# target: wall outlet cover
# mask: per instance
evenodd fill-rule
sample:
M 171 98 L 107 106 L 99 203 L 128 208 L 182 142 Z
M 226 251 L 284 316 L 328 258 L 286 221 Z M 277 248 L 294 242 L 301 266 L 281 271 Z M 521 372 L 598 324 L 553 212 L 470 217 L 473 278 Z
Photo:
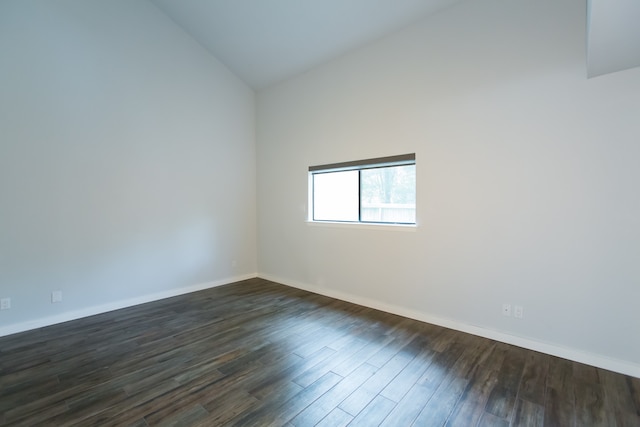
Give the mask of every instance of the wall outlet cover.
M 511 304 L 505 303 L 502 306 L 502 314 L 505 316 L 511 316 Z
M 62 291 L 53 291 L 51 295 L 51 302 L 54 303 L 61 302 L 62 300 Z
M 515 306 L 514 307 L 514 317 L 517 318 L 522 319 L 523 317 L 523 312 L 524 310 L 522 306 L 517 305 Z

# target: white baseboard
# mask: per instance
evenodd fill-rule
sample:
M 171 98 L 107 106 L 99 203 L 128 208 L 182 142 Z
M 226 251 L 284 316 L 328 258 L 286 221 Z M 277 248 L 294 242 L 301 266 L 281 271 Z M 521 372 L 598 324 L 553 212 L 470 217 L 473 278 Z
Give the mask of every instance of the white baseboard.
M 423 312 L 382 302 L 364 297 L 354 295 L 331 289 L 311 285 L 259 272 L 258 277 L 300 289 L 375 309 L 428 323 L 456 330 L 532 350 L 582 363 L 635 377 L 640 378 L 640 365 L 581 350 L 510 334 L 428 314 Z
M 263 273 L 258 274 L 254 273 L 186 287 L 174 289 L 124 300 L 62 313 L 58 315 L 45 317 L 11 325 L 0 327 L 0 337 L 69 321 L 124 308 L 185 294 L 258 277 L 289 286 L 375 309 L 436 325 L 460 331 L 552 355 L 631 376 L 640 378 L 640 365 L 581 350 L 514 335 L 428 314 L 423 312 L 382 302 L 372 299 L 354 295 L 331 289 L 319 287 Z
M 172 297 L 207 289 L 245 280 L 257 277 L 257 274 L 254 273 L 190 286 L 182 288 L 178 288 L 128 299 L 66 312 L 57 315 L 40 318 L 20 323 L 0 327 L 0 337 L 35 329 L 82 318 L 94 315 L 142 304 Z

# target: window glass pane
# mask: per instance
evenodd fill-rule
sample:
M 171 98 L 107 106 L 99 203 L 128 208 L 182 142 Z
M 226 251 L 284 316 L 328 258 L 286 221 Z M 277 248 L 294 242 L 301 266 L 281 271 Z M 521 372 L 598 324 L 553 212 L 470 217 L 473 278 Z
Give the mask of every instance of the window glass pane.
M 361 221 L 374 222 L 407 223 L 415 223 L 416 213 L 416 180 L 415 165 L 407 165 L 372 169 L 365 169 L 361 171 Z
M 314 214 L 312 219 L 323 221 L 358 221 L 359 217 L 358 213 L 359 187 L 358 170 L 340 172 L 313 174 L 313 192 L 314 196 L 313 205 Z

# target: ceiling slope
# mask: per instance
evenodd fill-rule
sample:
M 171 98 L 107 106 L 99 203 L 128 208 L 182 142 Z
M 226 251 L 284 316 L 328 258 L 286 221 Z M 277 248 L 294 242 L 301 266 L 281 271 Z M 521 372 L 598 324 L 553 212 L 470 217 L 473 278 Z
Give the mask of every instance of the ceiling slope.
M 362 46 L 454 4 L 461 0 L 150 0 L 250 86 L 257 90 L 275 84 L 356 48 Z

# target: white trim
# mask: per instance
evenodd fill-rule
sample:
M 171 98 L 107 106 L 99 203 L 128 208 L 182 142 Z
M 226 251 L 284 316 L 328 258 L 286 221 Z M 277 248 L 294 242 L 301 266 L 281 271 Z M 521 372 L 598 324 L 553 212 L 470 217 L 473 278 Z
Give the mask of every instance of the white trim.
M 640 365 L 632 362 L 612 358 L 602 355 L 539 340 L 510 334 L 433 315 L 419 311 L 395 305 L 389 304 L 365 297 L 357 296 L 332 289 L 310 285 L 296 281 L 286 279 L 259 272 L 258 277 L 300 289 L 345 301 L 394 314 L 471 334 L 528 349 L 563 358 L 635 377 L 640 379 Z
M 45 317 L 1 327 L 0 328 L 0 337 L 48 326 L 120 309 L 168 298 L 237 282 L 258 277 L 256 273 L 248 274 L 190 286 L 182 288 L 173 289 L 152 294 L 145 295 L 128 299 L 66 312 L 57 315 Z
M 310 226 L 319 227 L 342 228 L 346 228 L 374 230 L 399 231 L 404 232 L 415 232 L 417 229 L 417 224 L 400 224 L 384 223 L 362 222 L 345 222 L 323 221 L 317 221 L 309 220 L 305 223 Z

